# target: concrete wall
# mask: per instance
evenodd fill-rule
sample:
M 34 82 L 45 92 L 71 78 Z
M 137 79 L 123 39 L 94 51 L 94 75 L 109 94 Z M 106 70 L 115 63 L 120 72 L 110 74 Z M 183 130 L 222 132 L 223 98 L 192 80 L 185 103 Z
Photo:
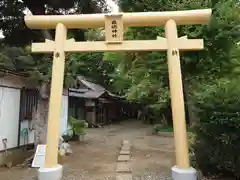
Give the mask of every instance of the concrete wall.
M 27 83 L 26 78 L 20 76 L 12 75 L 8 74 L 10 75 L 2 76 L 0 78 L 0 151 L 5 150 L 4 145 L 2 142 L 3 139 L 7 139 L 7 148 L 14 148 L 18 146 L 18 131 L 20 103 L 20 95 L 21 89 L 22 87 L 26 87 Z M 25 126 L 26 122 L 23 122 L 23 126 Z
M 6 75 L 8 76 L 0 77 L 0 85 L 5 86 L 7 86 L 17 88 L 21 88 L 26 86 L 26 81 L 24 81 L 24 78 L 19 76 L 13 75 Z
M 18 132 L 20 103 L 20 89 L 16 89 L 3 87 L 0 87 L 0 151 L 4 150 L 6 148 L 5 147 L 2 141 L 3 141 L 4 138 L 7 142 L 6 141 L 7 148 L 14 148 L 18 146 Z
M 4 151 L 3 150 L 5 149 L 2 141 L 3 139 L 7 139 L 7 148 L 13 148 L 10 152 L 9 154 L 15 154 L 16 149 L 13 149 L 18 146 L 18 131 L 20 104 L 20 95 L 21 89 L 22 87 L 26 87 L 31 83 L 27 83 L 27 82 L 26 78 L 20 76 L 14 75 L 9 75 L 3 76 L 0 77 L 0 165 L 3 165 L 5 161 Z M 31 133 L 29 138 L 32 143 L 33 141 L 33 133 L 32 135 Z M 22 122 L 21 126 L 23 127 L 27 125 L 27 122 Z M 21 138 L 21 144 L 23 144 L 23 140 Z M 22 154 L 18 157 L 24 157 Z M 19 158 L 13 158 L 16 160 Z
M 19 152 L 16 148 L 18 144 L 18 128 L 19 120 L 20 100 L 20 96 L 21 88 L 25 87 L 30 88 L 34 88 L 33 84 L 24 77 L 8 74 L 10 75 L 2 76 L 0 78 L 0 165 L 4 165 L 4 147 L 1 139 L 7 138 L 8 142 L 7 144 L 10 149 L 10 154 L 17 154 L 14 152 Z M 46 143 L 47 120 L 48 114 L 48 100 L 39 99 L 38 103 L 38 107 L 36 111 L 33 116 L 33 120 L 27 121 L 21 121 L 21 130 L 24 128 L 28 128 L 33 129 L 28 132 L 27 144 L 30 144 L 35 142 L 42 143 Z M 67 127 L 68 113 L 68 90 L 64 89 L 63 94 L 62 107 L 62 111 L 61 126 L 60 128 L 61 134 L 66 131 Z M 20 135 L 20 145 L 24 145 L 24 138 Z M 15 158 L 15 155 L 12 156 Z

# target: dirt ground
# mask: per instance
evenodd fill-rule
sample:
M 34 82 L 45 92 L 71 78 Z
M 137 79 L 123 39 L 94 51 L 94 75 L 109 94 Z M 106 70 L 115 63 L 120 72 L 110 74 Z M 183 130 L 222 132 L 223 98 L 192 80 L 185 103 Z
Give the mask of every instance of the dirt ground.
M 87 134 L 83 143 L 72 143 L 73 154 L 69 156 L 66 156 L 61 159 L 61 163 L 64 167 L 64 180 L 80 180 L 84 179 L 89 180 L 99 180 L 110 179 L 108 180 L 116 179 L 116 174 L 115 173 L 117 156 L 120 149 L 121 141 L 124 140 L 129 140 L 133 145 L 132 152 L 131 165 L 133 172 L 133 179 L 149 179 L 142 176 L 150 176 L 149 173 L 154 173 L 154 176 L 158 176 L 158 178 L 149 178 L 153 180 L 170 179 L 170 169 L 174 164 L 174 153 L 173 138 L 169 137 L 163 137 L 151 135 L 151 126 L 142 124 L 136 121 L 126 121 L 120 124 L 107 126 L 102 128 L 92 129 L 88 129 Z M 24 168 L 14 167 L 10 169 L 4 168 L 0 168 L 0 180 L 35 180 L 37 174 L 36 169 L 30 168 Z M 159 178 L 159 176 L 163 176 L 165 178 Z

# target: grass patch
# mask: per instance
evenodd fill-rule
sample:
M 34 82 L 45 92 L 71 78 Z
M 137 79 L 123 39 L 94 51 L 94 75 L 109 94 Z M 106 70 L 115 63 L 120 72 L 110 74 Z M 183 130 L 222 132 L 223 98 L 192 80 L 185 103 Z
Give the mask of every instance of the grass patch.
M 157 132 L 173 132 L 173 127 L 169 126 L 154 126 L 154 131 Z
M 195 132 L 195 131 L 194 127 L 190 127 L 186 130 L 189 132 Z
M 173 132 L 173 127 L 171 126 L 161 126 L 155 125 L 157 126 L 153 126 L 155 127 L 153 128 L 155 132 Z M 192 127 L 186 129 L 188 130 L 186 131 L 190 132 L 194 132 L 194 128 L 190 128 Z
M 158 131 L 163 132 L 173 132 L 173 127 L 169 126 L 165 126 L 158 129 L 160 130 Z

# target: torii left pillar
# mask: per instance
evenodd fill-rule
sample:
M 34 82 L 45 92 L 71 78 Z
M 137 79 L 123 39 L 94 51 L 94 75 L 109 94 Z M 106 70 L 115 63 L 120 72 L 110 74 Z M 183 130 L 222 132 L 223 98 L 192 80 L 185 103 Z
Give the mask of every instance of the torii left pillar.
M 45 163 L 44 167 L 38 170 L 38 176 L 39 180 L 60 180 L 62 177 L 62 166 L 58 164 L 58 146 L 60 134 L 60 123 L 59 119 L 61 118 L 61 110 L 63 86 L 64 74 L 65 59 L 64 44 L 66 40 L 67 36 L 67 29 L 62 23 L 58 23 L 56 27 L 55 38 L 55 50 L 53 56 L 52 76 L 51 83 L 51 90 L 49 107 L 48 120 L 47 142 L 46 153 Z

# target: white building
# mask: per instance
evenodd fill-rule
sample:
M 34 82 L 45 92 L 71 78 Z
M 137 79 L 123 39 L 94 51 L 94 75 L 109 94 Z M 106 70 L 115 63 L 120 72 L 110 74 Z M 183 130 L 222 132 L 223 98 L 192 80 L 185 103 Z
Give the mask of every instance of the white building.
M 33 115 L 36 110 L 38 103 L 39 96 L 39 92 L 37 88 L 33 87 L 28 79 L 22 75 L 11 72 L 4 70 L 0 70 L 0 152 L 5 150 L 5 148 L 10 149 L 18 148 L 27 144 L 33 144 L 36 137 L 35 136 L 34 118 Z M 68 93 L 65 89 L 62 100 L 62 114 L 60 131 L 62 135 L 67 129 L 68 111 Z M 45 105 L 46 111 L 48 111 L 48 107 Z M 6 143 L 6 148 L 4 145 L 4 139 Z M 47 124 L 47 122 L 42 122 L 42 124 Z M 45 115 L 47 116 L 47 112 Z

